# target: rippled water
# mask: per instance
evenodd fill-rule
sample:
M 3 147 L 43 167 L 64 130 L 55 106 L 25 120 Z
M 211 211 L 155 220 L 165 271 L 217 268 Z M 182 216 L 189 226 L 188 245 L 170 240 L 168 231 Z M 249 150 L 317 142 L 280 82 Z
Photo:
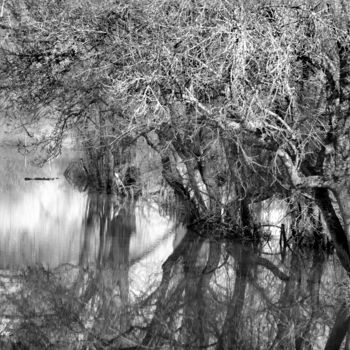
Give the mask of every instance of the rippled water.
M 71 187 L 62 175 L 72 157 L 68 155 L 40 169 L 32 167 L 11 149 L 5 147 L 1 152 L 0 218 L 1 322 L 2 348 L 10 347 L 8 339 L 20 349 L 261 349 L 324 349 L 327 343 L 337 344 L 337 327 L 349 327 L 349 321 L 346 307 L 349 297 L 347 277 L 335 258 L 311 251 L 291 250 L 282 260 L 278 244 L 274 241 L 258 246 L 227 241 L 223 242 L 211 241 L 203 237 L 197 232 L 187 231 L 184 226 L 176 221 L 176 216 L 165 212 L 155 202 L 144 200 L 128 201 L 109 196 L 80 192 Z M 24 181 L 24 177 L 59 177 L 51 181 Z

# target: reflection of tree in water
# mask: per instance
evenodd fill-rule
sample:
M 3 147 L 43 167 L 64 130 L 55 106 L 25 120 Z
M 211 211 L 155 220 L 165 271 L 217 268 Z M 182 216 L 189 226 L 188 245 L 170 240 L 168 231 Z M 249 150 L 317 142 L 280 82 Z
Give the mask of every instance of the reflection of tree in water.
M 191 237 L 190 232 L 187 237 L 163 265 L 163 278 L 157 293 L 156 310 L 143 339 L 142 346 L 156 348 L 166 344 L 171 344 L 173 348 L 246 349 L 308 349 L 317 342 L 317 338 L 325 335 L 320 326 L 324 327 L 329 326 L 328 316 L 320 304 L 320 290 L 325 258 L 315 253 L 311 261 L 294 252 L 283 272 L 270 261 L 260 256 L 249 247 L 231 243 L 226 244 L 222 253 L 229 255 L 227 263 L 222 269 L 218 269 L 220 257 L 220 244 L 213 242 L 206 245 L 206 261 L 203 261 L 202 249 L 205 242 L 200 238 Z M 228 262 L 235 263 L 235 272 Z M 326 338 L 320 341 L 324 345 Z
M 315 323 L 320 315 L 318 315 L 318 311 L 320 304 L 320 300 L 319 296 L 321 279 L 325 260 L 323 255 L 314 253 L 311 266 L 305 266 L 306 262 L 296 252 L 292 252 L 290 263 L 289 279 L 284 286 L 278 303 L 279 307 L 276 311 L 277 332 L 273 344 L 276 348 L 283 349 L 290 349 L 295 347 L 297 349 L 310 349 L 312 339 Z M 304 277 L 306 272 L 307 279 Z
M 134 203 L 121 204 L 112 196 L 102 196 L 98 194 L 92 194 L 89 198 L 86 217 L 86 228 L 80 258 L 80 266 L 89 266 L 89 259 L 91 256 L 91 243 L 96 231 L 98 232 L 98 240 L 95 278 L 89 281 L 91 285 L 86 285 L 85 301 L 92 298 L 93 293 L 99 293 L 101 297 L 95 307 L 98 307 L 100 316 L 96 316 L 100 321 L 99 327 L 101 331 L 107 326 L 113 322 L 118 327 L 119 331 L 125 331 L 129 325 L 127 307 L 128 303 L 129 287 L 129 255 L 131 235 L 136 232 L 135 210 Z
M 16 299 L 10 299 L 17 308 L 17 315 L 22 321 L 19 327 L 12 323 L 12 331 L 16 339 L 26 344 L 50 344 L 56 349 L 62 340 L 74 348 L 117 349 L 213 349 L 217 350 L 236 349 L 324 349 L 329 332 L 329 342 L 341 341 L 347 331 L 348 313 L 338 314 L 334 328 L 332 319 L 343 302 L 334 297 L 334 270 L 326 268 L 327 261 L 324 255 L 311 252 L 291 251 L 282 264 L 278 256 L 269 255 L 264 258 L 260 247 L 240 244 L 236 242 L 220 243 L 188 231 L 184 238 L 162 265 L 162 274 L 152 289 L 136 295 L 129 290 L 129 248 L 131 235 L 135 228 L 134 207 L 121 207 L 115 202 L 96 196 L 91 199 L 87 212 L 86 237 L 84 242 L 79 266 L 62 268 L 51 272 L 43 269 L 28 271 L 22 276 L 22 293 L 18 293 Z M 90 239 L 94 232 L 93 227 L 98 227 L 99 243 L 96 254 L 97 262 L 94 269 L 89 265 Z M 339 330 L 345 333 L 339 337 Z
M 163 275 L 160 285 L 154 294 L 156 308 L 152 319 L 147 327 L 147 331 L 142 342 L 142 346 L 147 347 L 155 347 L 160 346 L 167 339 L 176 344 L 184 344 L 185 347 L 192 348 L 199 346 L 206 346 L 208 341 L 206 334 L 206 326 L 207 320 L 206 315 L 207 307 L 204 294 L 208 288 L 211 274 L 214 272 L 219 262 L 220 254 L 219 245 L 214 243 L 209 245 L 209 253 L 202 249 L 204 244 L 204 239 L 196 235 L 192 232 L 189 232 L 163 265 Z M 203 254 L 208 254 L 209 258 L 207 262 L 203 261 Z M 178 313 L 183 313 L 182 318 Z M 178 336 L 177 329 L 180 329 Z

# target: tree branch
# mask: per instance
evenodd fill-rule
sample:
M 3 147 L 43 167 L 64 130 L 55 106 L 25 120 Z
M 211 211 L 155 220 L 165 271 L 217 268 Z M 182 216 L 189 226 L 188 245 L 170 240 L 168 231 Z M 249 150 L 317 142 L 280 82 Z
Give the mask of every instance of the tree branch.
M 270 261 L 262 257 L 256 257 L 256 263 L 268 269 L 269 270 L 277 277 L 281 280 L 283 281 L 287 281 L 291 278 L 289 276 L 282 271 L 275 265 Z
M 322 176 L 315 175 L 313 176 L 304 176 L 300 175 L 298 168 L 293 162 L 291 158 L 287 152 L 281 149 L 277 150 L 277 154 L 286 168 L 293 186 L 299 188 L 332 188 L 332 181 L 326 179 Z

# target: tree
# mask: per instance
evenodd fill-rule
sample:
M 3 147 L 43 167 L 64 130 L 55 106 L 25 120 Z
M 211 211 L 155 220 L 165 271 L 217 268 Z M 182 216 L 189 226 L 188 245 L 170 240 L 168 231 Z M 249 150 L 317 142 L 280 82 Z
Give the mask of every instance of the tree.
M 107 86 L 113 78 L 113 71 L 118 66 L 113 63 L 118 61 L 118 53 L 111 48 L 109 27 L 113 21 L 109 18 L 108 0 L 101 5 L 94 1 L 88 3 L 47 1 L 37 2 L 29 0 L 8 2 L 1 28 L 6 39 L 2 44 L 1 68 L 2 84 L 1 89 L 5 108 L 28 115 L 22 125 L 32 139 L 32 146 L 42 151 L 38 160 L 39 164 L 60 154 L 64 136 L 73 129 L 80 141 L 99 164 L 97 170 L 91 169 L 100 188 L 110 191 L 113 171 L 113 159 L 109 145 L 113 134 L 113 140 L 120 135 L 119 131 L 124 132 L 124 127 L 127 123 L 114 97 L 107 93 Z M 42 137 L 28 131 L 30 125 L 37 125 L 40 121 L 51 124 L 51 133 Z
M 49 146 L 51 153 L 57 151 L 64 132 L 73 126 L 83 133 L 87 145 L 104 157 L 104 173 L 109 173 L 106 188 L 110 188 L 114 158 L 108 148 L 127 138 L 126 146 L 143 136 L 151 148 L 159 153 L 164 178 L 178 196 L 190 203 L 193 217 L 212 216 L 216 223 L 224 220 L 243 226 L 251 224 L 250 205 L 276 194 L 286 196 L 296 191 L 316 202 L 322 212 L 342 264 L 350 272 L 350 192 L 349 55 L 349 5 L 343 1 L 272 1 L 262 4 L 257 1 L 231 2 L 199 0 L 171 1 L 166 0 L 89 3 L 89 8 L 79 3 L 21 0 L 14 0 L 7 5 L 2 28 L 8 39 L 2 46 L 2 89 L 9 101 L 33 111 L 33 115 L 46 117 L 54 112 L 56 124 Z M 340 218 L 330 198 L 332 192 L 340 211 Z
M 111 87 L 118 94 L 132 94 L 138 105 L 133 114 L 135 122 L 144 123 L 145 118 L 159 140 L 150 143 L 163 157 L 163 169 L 168 182 L 177 187 L 182 194 L 195 200 L 196 206 L 219 215 L 223 203 L 222 196 L 216 177 L 224 170 L 228 170 L 235 213 L 238 201 L 248 204 L 271 191 L 271 184 L 279 184 L 274 192 L 282 192 L 280 187 L 299 191 L 315 199 L 323 214 L 343 265 L 349 272 L 349 218 L 350 206 L 349 161 L 349 47 L 349 7 L 343 2 L 293 2 L 261 4 L 255 2 L 226 4 L 220 1 L 174 2 L 159 1 L 151 4 L 137 2 L 129 10 L 129 22 L 141 23 L 133 33 L 128 51 L 133 60 L 128 67 L 126 80 L 122 74 Z M 186 182 L 170 165 L 169 152 L 173 152 L 185 165 Z M 341 212 L 342 224 L 330 200 L 330 191 L 334 194 Z M 221 152 L 225 156 L 217 158 Z
M 344 267 L 349 271 L 349 165 L 349 64 L 348 60 L 349 40 L 349 6 L 341 2 L 329 3 L 292 2 L 264 5 L 253 2 L 245 4 L 201 1 L 197 2 L 186 1 L 175 3 L 160 2 L 157 7 L 142 5 L 145 31 L 134 34 L 135 40 L 130 50 L 137 48 L 133 66 L 135 79 L 129 78 L 128 93 L 132 89 L 139 100 L 135 118 L 152 116 L 153 127 L 158 138 L 158 150 L 164 156 L 170 147 L 185 164 L 188 179 L 185 187 L 190 188 L 199 205 L 218 214 L 221 202 L 219 186 L 214 180 L 218 168 L 213 158 L 219 159 L 214 152 L 225 154 L 218 163 L 227 167 L 235 189 L 230 189 L 235 201 L 242 199 L 249 203 L 268 190 L 273 181 L 290 190 L 295 189 L 313 197 L 322 211 Z M 334 194 L 341 212 L 342 225 L 329 198 L 329 190 Z M 120 82 L 112 87 L 121 92 Z M 137 68 L 143 62 L 142 70 Z

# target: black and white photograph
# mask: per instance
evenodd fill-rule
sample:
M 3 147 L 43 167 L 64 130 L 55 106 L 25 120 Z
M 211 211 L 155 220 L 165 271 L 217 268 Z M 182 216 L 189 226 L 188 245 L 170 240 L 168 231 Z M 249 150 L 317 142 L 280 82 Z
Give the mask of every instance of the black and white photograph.
M 0 350 L 350 350 L 350 0 L 0 0 Z

